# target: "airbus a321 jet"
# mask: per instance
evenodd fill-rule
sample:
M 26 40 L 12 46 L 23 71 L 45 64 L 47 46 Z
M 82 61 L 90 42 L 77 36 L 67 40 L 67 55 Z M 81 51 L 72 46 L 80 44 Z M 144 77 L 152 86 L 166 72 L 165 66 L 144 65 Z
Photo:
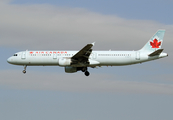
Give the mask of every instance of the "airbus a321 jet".
M 87 76 L 91 75 L 90 74 L 87 68 L 89 67 L 94 68 L 98 66 L 117 66 L 130 65 L 149 61 L 154 60 L 168 56 L 168 54 L 167 53 L 163 53 L 161 48 L 163 41 L 165 30 L 158 30 L 154 35 L 145 45 L 142 49 L 135 51 L 93 51 L 92 48 L 94 45 L 94 43 L 90 44 L 88 44 L 80 50 L 78 51 L 60 51 L 62 50 L 54 51 L 28 51 L 28 50 L 15 53 L 14 55 L 7 59 L 7 62 L 11 64 L 24 66 L 23 74 L 24 73 L 26 73 L 26 67 L 29 66 L 60 66 L 65 68 L 65 72 L 68 73 L 73 73 L 78 71 L 82 71 Z

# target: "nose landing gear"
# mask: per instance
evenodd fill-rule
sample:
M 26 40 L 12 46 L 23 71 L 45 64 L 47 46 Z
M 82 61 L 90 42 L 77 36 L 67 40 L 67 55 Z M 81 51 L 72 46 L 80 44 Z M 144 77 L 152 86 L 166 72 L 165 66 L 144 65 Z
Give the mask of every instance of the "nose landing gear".
M 22 71 L 25 75 L 26 72 L 26 69 L 27 65 L 24 65 L 24 70 Z

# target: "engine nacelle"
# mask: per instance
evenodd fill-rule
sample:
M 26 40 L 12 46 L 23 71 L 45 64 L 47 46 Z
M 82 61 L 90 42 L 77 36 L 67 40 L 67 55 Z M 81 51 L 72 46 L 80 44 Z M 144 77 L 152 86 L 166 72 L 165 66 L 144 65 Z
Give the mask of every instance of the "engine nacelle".
M 62 58 L 60 59 L 59 60 L 59 65 L 62 66 L 66 66 L 71 65 L 71 59 Z
M 65 68 L 65 72 L 68 73 L 72 73 L 77 72 L 77 67 L 73 67 L 67 66 Z

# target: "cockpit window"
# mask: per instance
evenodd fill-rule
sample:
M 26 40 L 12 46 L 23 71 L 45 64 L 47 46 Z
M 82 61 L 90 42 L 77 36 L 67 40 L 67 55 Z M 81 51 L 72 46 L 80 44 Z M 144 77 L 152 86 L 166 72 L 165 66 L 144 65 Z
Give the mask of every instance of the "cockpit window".
M 14 54 L 14 56 L 17 56 L 17 54 Z

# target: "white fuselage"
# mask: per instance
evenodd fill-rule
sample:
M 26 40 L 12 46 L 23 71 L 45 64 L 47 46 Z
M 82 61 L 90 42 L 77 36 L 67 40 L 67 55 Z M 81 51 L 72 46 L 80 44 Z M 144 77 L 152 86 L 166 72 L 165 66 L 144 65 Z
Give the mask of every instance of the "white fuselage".
M 159 55 L 151 57 L 147 55 L 149 54 L 148 52 L 134 51 L 92 51 L 91 56 L 90 54 L 89 60 L 90 64 L 87 64 L 86 67 L 99 66 L 118 66 L 135 64 L 144 62 L 161 58 L 167 56 L 167 53 L 162 53 Z M 78 64 L 72 65 L 60 64 L 60 60 L 63 59 L 69 59 L 79 51 L 23 51 L 15 54 L 15 56 L 11 56 L 7 61 L 12 64 L 18 65 L 37 66 L 65 66 L 82 67 L 86 65 L 84 64 Z
M 164 36 L 165 30 L 158 30 L 149 41 L 145 44 L 143 48 L 137 51 L 93 51 L 92 47 L 93 47 L 95 43 L 88 44 L 80 50 L 78 51 L 27 51 L 18 52 L 11 57 L 7 59 L 8 63 L 16 65 L 23 65 L 24 67 L 23 73 L 26 73 L 26 67 L 29 66 L 61 66 L 65 68 L 65 72 L 68 73 L 73 73 L 79 71 L 80 71 L 84 72 L 86 76 L 89 76 L 90 74 L 87 69 L 89 67 L 95 68 L 97 66 L 119 66 L 135 64 L 153 60 L 168 56 L 168 54 L 162 52 L 161 46 L 163 42 L 163 38 Z

